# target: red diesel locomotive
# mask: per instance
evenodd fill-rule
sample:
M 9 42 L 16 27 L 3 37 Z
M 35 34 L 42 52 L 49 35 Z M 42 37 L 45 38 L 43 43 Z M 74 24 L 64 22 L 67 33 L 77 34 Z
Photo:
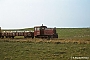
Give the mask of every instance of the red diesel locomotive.
M 56 28 L 47 28 L 47 26 L 43 26 L 43 23 L 42 26 L 36 26 L 34 27 L 34 31 L 12 31 L 8 32 L 6 31 L 2 32 L 0 27 L 0 37 L 2 38 L 6 37 L 7 38 L 14 38 L 16 36 L 24 36 L 24 38 L 50 38 L 48 39 L 53 38 L 58 38 L 58 34 L 56 32 Z

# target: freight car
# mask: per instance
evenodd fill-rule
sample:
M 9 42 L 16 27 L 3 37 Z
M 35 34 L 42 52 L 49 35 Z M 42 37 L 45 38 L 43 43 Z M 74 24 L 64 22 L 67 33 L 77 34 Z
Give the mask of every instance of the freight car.
M 34 32 L 30 31 L 13 31 L 7 32 L 9 31 L 5 31 L 0 34 L 2 34 L 1 38 L 5 38 L 3 37 L 10 38 L 14 38 L 16 36 L 24 36 L 24 38 L 34 38 Z
M 3 37 L 10 38 L 14 38 L 16 36 L 24 36 L 24 38 L 34 38 L 34 32 L 32 31 L 1 31 L 1 26 L 0 28 L 0 38 L 5 38 Z
M 14 38 L 16 36 L 24 36 L 24 38 L 49 38 L 47 39 L 54 38 L 58 38 L 58 34 L 56 32 L 56 28 L 47 28 L 47 26 L 43 26 L 43 23 L 42 26 L 36 26 L 34 27 L 34 31 L 3 31 L 2 33 L 1 28 L 0 26 L 0 37 L 2 38 L 6 37 L 7 38 Z

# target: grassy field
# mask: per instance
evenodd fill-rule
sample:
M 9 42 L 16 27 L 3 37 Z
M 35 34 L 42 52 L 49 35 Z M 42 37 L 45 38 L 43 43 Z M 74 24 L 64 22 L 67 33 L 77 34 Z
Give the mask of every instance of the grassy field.
M 88 28 L 59 28 L 58 27 L 57 32 L 59 35 L 59 39 L 53 39 L 49 40 L 43 39 L 23 39 L 22 37 L 18 37 L 17 39 L 17 37 L 14 39 L 0 39 L 0 60 L 21 60 L 19 59 L 24 60 L 90 60 L 90 29 Z M 84 59 L 75 59 L 72 57 L 87 57 L 87 59 L 83 58 Z M 28 28 L 27 30 L 29 30 Z
M 44 40 L 44 43 L 41 39 L 41 41 L 36 41 L 36 43 L 34 39 L 34 41 L 29 41 L 27 38 L 27 41 L 23 40 L 24 41 L 20 40 L 15 40 L 17 41 L 13 40 L 0 40 L 0 60 L 72 60 L 71 56 L 72 57 L 90 57 L 90 52 L 89 54 L 90 50 L 90 42 L 88 43 L 82 43 L 70 42 L 66 42 L 62 43 L 58 42 L 47 41 L 46 43 Z
M 64 39 L 90 39 L 90 28 L 60 28 L 62 29 L 58 28 L 57 31 L 58 35 L 59 33 L 59 38 Z

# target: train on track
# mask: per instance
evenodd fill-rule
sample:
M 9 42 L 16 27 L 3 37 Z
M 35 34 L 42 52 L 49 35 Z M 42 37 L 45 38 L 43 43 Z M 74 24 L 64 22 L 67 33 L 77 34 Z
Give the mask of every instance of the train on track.
M 2 31 L 0 26 L 0 38 L 14 38 L 16 36 L 24 36 L 24 38 L 50 38 L 48 39 L 53 38 L 58 38 L 58 33 L 56 32 L 56 28 L 47 28 L 47 26 L 43 26 L 43 23 L 42 26 L 36 26 L 34 27 L 34 31 Z

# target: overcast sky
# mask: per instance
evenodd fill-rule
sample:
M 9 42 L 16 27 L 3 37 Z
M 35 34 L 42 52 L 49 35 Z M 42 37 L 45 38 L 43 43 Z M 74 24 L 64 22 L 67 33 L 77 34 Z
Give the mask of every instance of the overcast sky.
M 51 27 L 90 27 L 90 0 L 0 0 L 0 26 L 4 29 L 21 28 L 26 28 L 33 27 L 37 25 L 41 25 L 43 22 L 43 24 L 48 26 Z

